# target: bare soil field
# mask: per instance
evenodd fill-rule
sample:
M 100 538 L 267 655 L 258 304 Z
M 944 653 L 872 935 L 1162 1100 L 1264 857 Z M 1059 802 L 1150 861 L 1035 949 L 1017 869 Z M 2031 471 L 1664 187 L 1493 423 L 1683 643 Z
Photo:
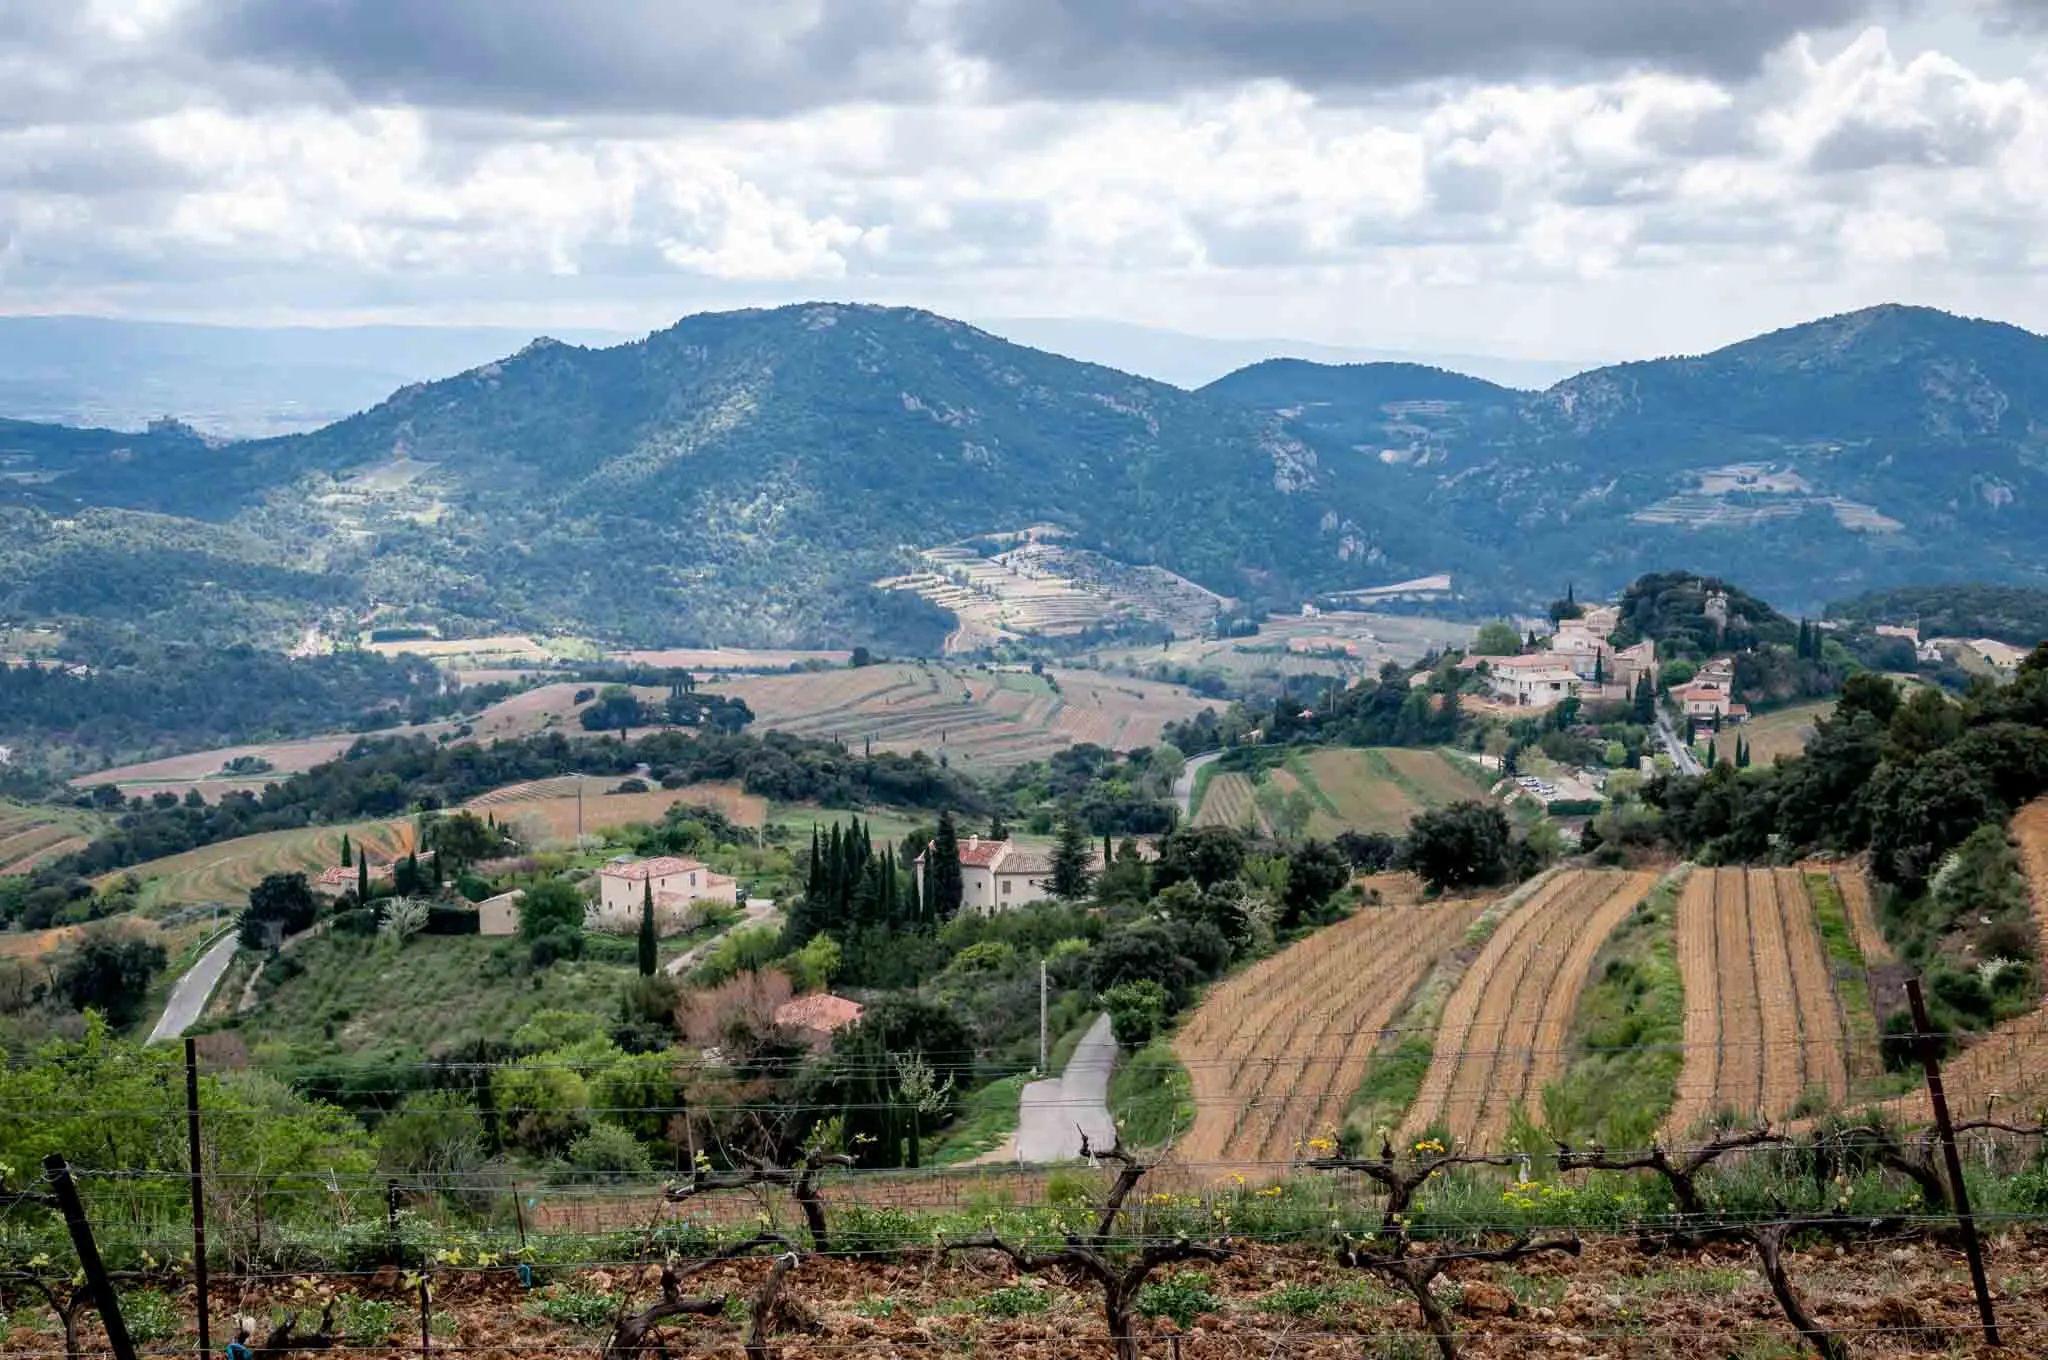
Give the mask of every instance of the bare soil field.
M 781 730 L 841 741 L 850 749 L 921 750 L 972 766 L 997 767 L 1037 759 L 1086 741 L 1121 751 L 1156 744 L 1166 723 L 1190 717 L 1203 706 L 1197 697 L 1181 687 L 1081 671 L 1054 670 L 1046 677 L 926 663 L 891 663 L 861 668 L 799 674 L 717 678 L 708 688 L 745 699 L 757 717 L 752 730 Z
M 134 791 L 151 791 L 219 780 L 225 783 L 247 783 L 250 777 L 225 775 L 222 768 L 237 757 L 267 760 L 273 769 L 257 778 L 259 787 L 262 780 L 307 770 L 341 756 L 361 735 L 352 733 L 309 738 L 296 741 L 220 748 L 119 767 L 77 777 L 70 782 L 78 789 L 111 782 L 128 791 L 130 785 L 140 786 Z M 208 801 L 217 801 L 217 792 Z
M 369 852 L 373 863 L 388 862 L 413 850 L 415 829 L 411 820 L 396 819 L 262 833 L 230 840 L 119 870 L 101 877 L 101 884 L 132 874 L 145 885 L 146 900 L 158 906 L 209 902 L 238 903 L 267 874 L 294 871 L 312 874 L 340 863 L 340 841 L 346 833 L 358 853 Z
M 1875 1037 L 1846 1035 L 1841 1000 L 1829 975 L 1812 902 L 1798 870 L 1723 868 L 1696 872 L 1688 882 L 1677 910 L 1678 955 L 1685 989 L 1685 1058 L 1667 1131 L 1682 1138 L 1704 1120 L 1725 1109 L 1744 1121 L 1787 1118 L 1803 1105 L 1841 1103 L 1849 1088 L 1849 1044 Z
M 610 652 L 607 659 L 648 666 L 684 668 L 699 671 L 768 671 L 787 670 L 794 666 L 813 664 L 843 666 L 850 658 L 851 652 L 839 650 L 766 650 L 719 648 L 677 648 L 673 649 Z
M 1349 1096 L 1357 1088 L 1383 1030 L 1440 953 L 1452 948 L 1483 908 L 1481 903 L 1452 901 L 1439 904 L 1366 907 L 1214 988 L 1190 1019 L 1173 1046 L 1191 1077 L 1196 1105 L 1196 1123 L 1177 1148 L 1181 1159 L 1199 1176 L 1280 1174 L 1289 1160 L 1307 1157 L 1309 1139 L 1336 1137 Z
M 1159 663 L 1218 671 L 1239 679 L 1262 675 L 1320 675 L 1350 678 L 1374 674 L 1387 659 L 1409 665 L 1434 649 L 1470 642 L 1473 624 L 1419 617 L 1361 612 L 1328 612 L 1311 619 L 1277 618 L 1266 620 L 1255 637 L 1223 639 L 1189 638 L 1167 646 L 1108 648 L 1090 655 L 1092 664 L 1146 671 Z
M 702 783 L 671 790 L 656 789 L 641 793 L 614 793 L 620 779 L 566 776 L 511 786 L 481 796 L 467 804 L 472 810 L 488 811 L 534 849 L 548 849 L 573 844 L 579 824 L 587 835 L 613 827 L 660 822 L 670 807 L 680 804 L 715 807 L 739 826 L 760 827 L 767 823 L 768 800 L 744 793 L 736 784 Z
M 1419 1136 L 1441 1121 L 1461 1143 L 1486 1151 L 1498 1150 L 1515 1104 L 1534 1112 L 1542 1087 L 1563 1072 L 1568 1029 L 1594 960 L 1605 940 L 1655 885 L 1656 874 L 1573 869 L 1560 874 L 1502 920 L 1447 1001 L 1428 1073 L 1403 1125 L 1403 1137 Z

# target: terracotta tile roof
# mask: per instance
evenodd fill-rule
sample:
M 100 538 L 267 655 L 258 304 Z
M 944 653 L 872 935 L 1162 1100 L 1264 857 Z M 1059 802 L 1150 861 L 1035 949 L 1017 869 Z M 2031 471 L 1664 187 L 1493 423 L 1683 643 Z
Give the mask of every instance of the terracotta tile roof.
M 602 876 L 636 882 L 704 869 L 705 865 L 697 860 L 666 856 L 620 864 L 609 864 L 599 871 Z
M 1045 876 L 1052 872 L 1052 854 L 1049 850 L 1014 848 L 995 868 L 994 872 L 1003 875 L 1019 874 Z M 1093 855 L 1099 861 L 1100 853 L 1098 848 Z
M 793 999 L 776 1009 L 774 1019 L 777 1026 L 831 1033 L 858 1022 L 865 1010 L 860 1004 L 828 993 L 815 993 Z
M 332 866 L 321 872 L 313 882 L 321 885 L 351 887 L 358 882 L 358 871 L 355 867 Z
M 970 837 L 959 842 L 959 858 L 963 867 L 993 868 L 999 860 L 1012 851 L 1012 845 L 1007 841 L 989 840 Z
M 1493 670 L 1523 670 L 1568 669 L 1569 663 L 1562 658 L 1554 655 L 1537 654 L 1522 656 L 1489 658 Z

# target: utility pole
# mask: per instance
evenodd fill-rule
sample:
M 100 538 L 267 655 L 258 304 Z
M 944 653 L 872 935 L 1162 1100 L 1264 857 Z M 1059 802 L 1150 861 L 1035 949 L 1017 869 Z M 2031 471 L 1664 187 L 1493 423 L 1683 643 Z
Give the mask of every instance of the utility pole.
M 1049 1076 L 1048 1023 L 1048 977 L 1046 960 L 1041 957 L 1040 970 L 1040 1000 L 1039 1067 L 1041 1075 Z
M 196 1040 L 187 1036 L 184 1041 L 189 1157 L 191 1184 L 191 1211 L 193 1236 L 198 1345 L 198 1353 L 202 1358 L 210 1354 L 209 1303 L 209 1284 L 204 1206 L 204 1188 L 201 1145 L 201 1128 Z

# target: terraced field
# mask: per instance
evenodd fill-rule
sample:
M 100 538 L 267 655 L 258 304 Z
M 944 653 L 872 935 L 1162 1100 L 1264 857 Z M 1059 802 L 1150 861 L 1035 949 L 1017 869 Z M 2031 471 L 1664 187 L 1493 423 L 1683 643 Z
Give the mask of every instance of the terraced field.
M 768 801 L 727 783 L 702 783 L 672 790 L 657 789 L 642 793 L 613 793 L 619 779 L 565 776 L 510 786 L 481 796 L 466 805 L 473 810 L 491 813 L 529 848 L 546 849 L 573 844 L 579 828 L 591 835 L 610 827 L 660 822 L 671 805 L 684 804 L 715 807 L 738 825 L 757 828 L 767 823 Z
M 373 863 L 390 861 L 413 850 L 415 829 L 411 820 L 397 819 L 263 833 L 231 840 L 145 863 L 104 876 L 101 883 L 132 874 L 145 885 L 145 903 L 160 906 L 196 903 L 239 903 L 264 876 L 273 873 L 298 871 L 312 874 L 340 863 L 340 839 L 347 834 L 358 851 L 368 849 Z
M 1667 1131 L 1674 1138 L 1684 1138 L 1702 1121 L 1725 1109 L 1743 1120 L 1787 1118 L 1804 1104 L 1840 1105 L 1848 1096 L 1850 1055 L 1843 1008 L 1828 968 L 1815 910 L 1799 870 L 1722 868 L 1693 874 L 1680 900 L 1677 917 L 1678 952 L 1685 990 L 1684 1062 Z
M 717 691 L 745 699 L 756 715 L 754 730 L 781 730 L 841 741 L 851 749 L 921 750 L 967 764 L 993 768 L 1038 759 L 1084 741 L 1123 751 L 1158 743 L 1165 724 L 1192 716 L 1204 705 L 1193 693 L 1177 686 L 1082 671 L 1050 671 L 1058 689 L 1039 676 L 910 663 L 894 663 L 847 670 L 716 680 Z
M 1945 1064 L 1945 1079 L 1949 1102 L 1957 1119 L 1980 1118 L 1990 1114 L 2006 1117 L 2038 1107 L 2048 1096 L 2048 1001 L 2033 1012 L 2002 1023 L 1989 1034 L 1971 1041 L 1963 1051 Z M 2037 959 L 2048 949 L 2048 798 L 2025 806 L 2011 824 L 2028 880 L 2032 916 L 2039 941 Z M 1917 1091 L 1887 1106 L 1895 1117 L 1920 1124 L 1932 1118 L 1924 1091 Z M 2033 1122 L 2030 1114 L 2018 1122 Z
M 1563 1071 L 1568 1030 L 1592 965 L 1604 941 L 1656 884 L 1655 874 L 1574 869 L 1557 875 L 1500 922 L 1447 1001 L 1428 1072 L 1403 1124 L 1402 1138 L 1414 1138 L 1441 1122 L 1462 1144 L 1497 1151 L 1516 1104 L 1536 1112 L 1540 1091 Z
M 1307 1139 L 1334 1135 L 1381 1034 L 1439 954 L 1451 949 L 1483 909 L 1482 902 L 1448 902 L 1364 909 L 1220 985 L 1204 1000 L 1175 1042 L 1175 1051 L 1190 1074 L 1196 1105 L 1195 1125 L 1177 1146 L 1181 1159 L 1204 1177 L 1265 1169 L 1277 1175 L 1282 1163 L 1302 1155 Z
M 84 847 L 103 822 L 99 816 L 82 810 L 0 802 L 0 877 L 24 874 Z

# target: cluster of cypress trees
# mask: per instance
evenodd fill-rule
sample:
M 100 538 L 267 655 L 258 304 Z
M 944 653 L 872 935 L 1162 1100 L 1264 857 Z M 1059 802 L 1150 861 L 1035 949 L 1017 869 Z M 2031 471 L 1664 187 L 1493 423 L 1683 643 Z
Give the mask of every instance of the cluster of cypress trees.
M 927 875 L 934 880 L 930 894 L 915 873 L 900 866 L 893 846 L 874 847 L 870 828 L 855 817 L 844 827 L 835 822 L 827 834 L 814 828 L 806 889 L 802 900 L 791 914 L 790 933 L 793 945 L 825 932 L 843 940 L 861 929 L 914 930 L 949 918 L 959 902 L 959 870 L 957 844 L 949 816 L 941 819 L 941 837 L 935 837 L 927 853 Z M 945 908 L 945 895 L 937 881 L 944 878 L 942 839 L 951 847 L 951 909 Z

